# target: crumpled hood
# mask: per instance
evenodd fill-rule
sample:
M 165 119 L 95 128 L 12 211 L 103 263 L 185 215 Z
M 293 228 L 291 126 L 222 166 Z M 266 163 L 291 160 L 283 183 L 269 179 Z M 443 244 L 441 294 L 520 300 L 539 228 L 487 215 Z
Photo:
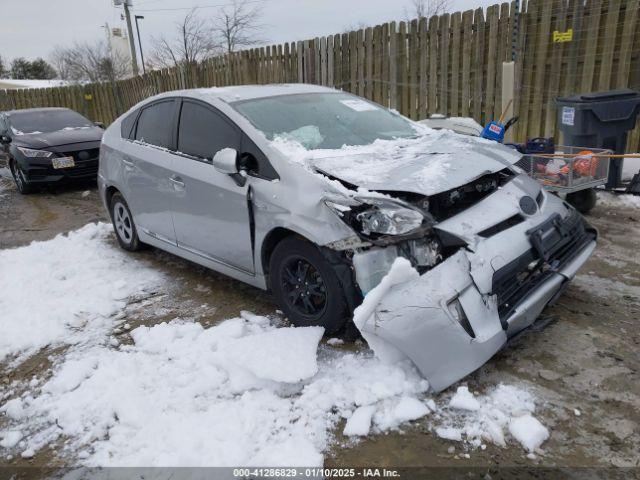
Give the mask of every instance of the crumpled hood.
M 25 146 L 29 148 L 42 149 L 49 147 L 61 146 L 71 144 L 89 142 L 100 142 L 103 134 L 104 130 L 96 126 L 96 127 L 83 128 L 63 130 L 43 133 L 28 133 L 17 135 L 13 135 L 13 144 L 20 146 Z
M 378 141 L 371 145 L 360 147 L 346 147 L 340 150 L 315 151 L 313 157 L 305 159 L 309 165 L 318 172 L 326 174 L 358 187 L 380 191 L 399 191 L 430 195 L 442 192 L 464 185 L 483 175 L 496 172 L 518 161 L 521 156 L 516 150 L 488 140 L 460 135 L 450 132 L 439 131 L 422 136 L 416 139 L 408 139 L 388 141 Z

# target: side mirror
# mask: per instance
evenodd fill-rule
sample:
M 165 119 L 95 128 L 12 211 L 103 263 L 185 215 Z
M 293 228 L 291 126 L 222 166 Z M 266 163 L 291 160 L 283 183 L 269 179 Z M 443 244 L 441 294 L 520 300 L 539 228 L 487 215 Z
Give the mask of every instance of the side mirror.
M 102 129 L 104 129 L 105 128 L 103 123 L 101 122 L 94 122 L 94 125 Z
M 230 175 L 238 174 L 239 172 L 237 163 L 237 159 L 238 155 L 236 150 L 231 148 L 224 148 L 216 153 L 213 158 L 213 165 L 215 169 L 219 172 Z
M 12 141 L 11 137 L 10 137 L 6 135 L 0 135 L 0 144 L 5 145 L 7 145 L 11 143 Z

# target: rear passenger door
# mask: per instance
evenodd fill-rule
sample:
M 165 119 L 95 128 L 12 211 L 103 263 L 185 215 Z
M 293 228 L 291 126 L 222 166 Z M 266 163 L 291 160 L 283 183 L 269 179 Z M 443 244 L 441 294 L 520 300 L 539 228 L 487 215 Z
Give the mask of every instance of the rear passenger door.
M 177 135 L 177 153 L 173 168 L 183 184 L 174 201 L 173 217 L 178 245 L 190 252 L 252 274 L 254 269 L 248 201 L 248 182 L 243 186 L 238 186 L 230 176 L 216 171 L 212 164 L 214 154 L 224 148 L 233 148 L 240 152 L 242 135 L 238 127 L 212 106 L 197 101 L 184 99 L 182 103 Z
M 132 211 L 136 224 L 143 232 L 168 243 L 175 244 L 176 240 L 171 211 L 175 195 L 175 176 L 173 172 L 173 155 L 170 151 L 175 150 L 176 123 L 179 99 L 164 99 L 142 107 L 136 123 L 131 132 L 129 142 L 122 159 L 125 175 L 125 197 Z

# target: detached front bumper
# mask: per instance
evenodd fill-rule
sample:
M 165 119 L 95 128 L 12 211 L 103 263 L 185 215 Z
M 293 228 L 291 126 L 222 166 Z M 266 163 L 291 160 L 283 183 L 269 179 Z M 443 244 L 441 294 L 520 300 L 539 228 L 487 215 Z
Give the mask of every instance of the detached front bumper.
M 442 390 L 480 367 L 505 345 L 509 338 L 534 323 L 544 308 L 556 299 L 595 249 L 597 234 L 575 210 L 566 210 L 555 197 L 542 212 L 517 226 L 477 242 L 472 248 L 462 249 L 417 279 L 392 286 L 381 298 L 370 316 L 358 326 L 371 345 L 390 345 L 414 362 L 436 392 Z

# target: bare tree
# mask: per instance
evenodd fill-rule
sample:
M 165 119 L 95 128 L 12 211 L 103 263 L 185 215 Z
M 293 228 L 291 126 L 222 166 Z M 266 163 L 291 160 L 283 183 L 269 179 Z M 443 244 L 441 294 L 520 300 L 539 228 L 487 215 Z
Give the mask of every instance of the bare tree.
M 174 38 L 169 38 L 162 36 L 153 40 L 154 45 L 150 63 L 155 66 L 166 67 L 178 66 L 182 64 L 188 64 L 200 61 L 221 52 L 221 48 L 214 38 L 214 32 L 206 20 L 198 17 L 197 11 L 195 7 L 186 15 L 182 21 L 176 24 L 176 34 Z
M 416 18 L 428 18 L 445 13 L 451 8 L 451 0 L 411 0 L 411 5 L 410 9 L 405 8 L 405 15 L 408 20 Z
M 129 59 L 118 51 L 110 48 L 105 39 L 94 43 L 75 43 L 70 47 L 56 47 L 51 56 L 51 60 L 62 79 L 76 82 L 85 81 L 96 82 L 113 81 L 129 77 L 131 72 Z
M 232 4 L 219 10 L 217 15 L 213 18 L 213 31 L 221 41 L 227 53 L 231 53 L 243 47 L 248 47 L 264 41 L 259 37 L 264 27 L 260 22 L 262 12 L 260 4 L 250 7 L 246 0 L 233 0 Z

